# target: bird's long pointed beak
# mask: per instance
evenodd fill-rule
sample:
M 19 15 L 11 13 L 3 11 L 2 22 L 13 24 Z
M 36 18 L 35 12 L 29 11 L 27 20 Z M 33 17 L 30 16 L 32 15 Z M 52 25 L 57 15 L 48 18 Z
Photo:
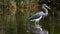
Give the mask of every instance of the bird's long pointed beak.
M 47 8 L 50 9 L 51 9 L 51 8 L 46 5 Z

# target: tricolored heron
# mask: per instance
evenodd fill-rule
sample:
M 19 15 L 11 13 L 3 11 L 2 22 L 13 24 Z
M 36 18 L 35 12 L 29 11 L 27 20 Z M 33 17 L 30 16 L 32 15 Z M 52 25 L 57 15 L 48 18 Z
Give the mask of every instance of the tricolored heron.
M 47 8 L 50 9 L 46 4 L 42 4 L 42 9 L 44 9 L 38 12 L 28 19 L 30 21 L 35 21 L 35 25 L 36 25 L 38 21 L 39 24 L 39 20 L 42 20 L 40 19 L 48 15 L 48 11 Z M 44 10 L 45 12 L 46 13 L 43 12 Z

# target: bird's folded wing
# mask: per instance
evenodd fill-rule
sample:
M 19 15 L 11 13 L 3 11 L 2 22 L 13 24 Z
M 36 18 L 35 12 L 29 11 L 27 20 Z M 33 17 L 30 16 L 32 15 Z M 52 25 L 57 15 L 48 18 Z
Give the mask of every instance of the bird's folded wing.
M 39 18 L 41 15 L 39 14 L 35 14 L 35 15 L 29 18 L 29 20 L 31 20 Z

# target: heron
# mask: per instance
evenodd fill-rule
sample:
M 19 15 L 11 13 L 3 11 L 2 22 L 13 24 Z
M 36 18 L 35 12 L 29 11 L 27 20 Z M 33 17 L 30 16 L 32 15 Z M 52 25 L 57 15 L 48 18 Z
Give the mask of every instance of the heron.
M 39 20 L 40 20 L 46 16 L 48 15 L 48 9 L 49 9 L 51 8 L 46 5 L 46 4 L 42 4 L 42 7 L 40 8 L 44 9 L 40 11 L 35 14 L 29 18 L 27 19 L 30 21 L 35 21 L 35 25 L 37 25 L 37 21 L 39 24 Z M 45 12 L 44 13 L 44 11 L 45 11 Z

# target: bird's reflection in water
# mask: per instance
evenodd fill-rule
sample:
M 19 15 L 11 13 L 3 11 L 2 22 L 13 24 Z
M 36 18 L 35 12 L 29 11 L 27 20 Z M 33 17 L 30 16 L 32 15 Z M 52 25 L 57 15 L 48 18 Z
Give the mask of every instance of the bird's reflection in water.
M 36 34 L 48 34 L 48 31 L 44 29 L 42 29 L 42 27 L 38 25 L 34 26 L 32 25 L 28 27 L 29 30 Z

